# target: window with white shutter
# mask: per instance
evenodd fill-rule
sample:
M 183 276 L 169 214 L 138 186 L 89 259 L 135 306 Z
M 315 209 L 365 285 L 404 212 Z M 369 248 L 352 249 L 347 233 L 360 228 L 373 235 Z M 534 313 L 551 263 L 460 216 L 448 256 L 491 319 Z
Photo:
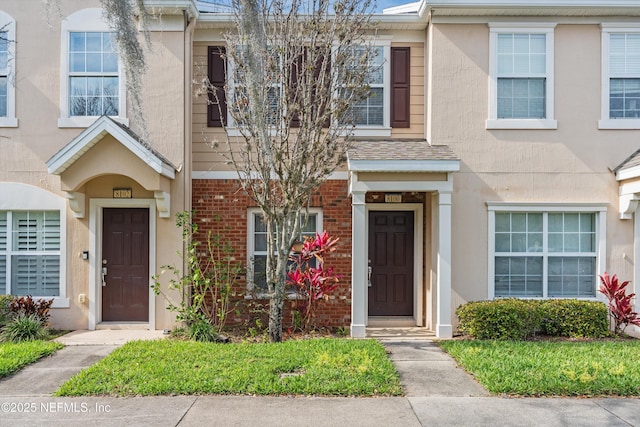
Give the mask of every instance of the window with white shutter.
M 61 240 L 60 211 L 5 211 L 0 213 L 0 292 L 10 294 L 47 297 L 60 295 L 60 252 Z

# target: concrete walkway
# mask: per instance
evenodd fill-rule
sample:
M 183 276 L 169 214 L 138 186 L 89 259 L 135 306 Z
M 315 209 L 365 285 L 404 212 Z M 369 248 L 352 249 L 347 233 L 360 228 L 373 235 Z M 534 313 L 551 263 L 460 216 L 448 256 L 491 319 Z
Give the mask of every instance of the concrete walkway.
M 369 332 L 384 344 L 400 375 L 407 397 L 373 398 L 268 397 L 238 396 L 182 396 L 121 398 L 101 397 L 55 398 L 49 396 L 64 380 L 75 372 L 105 356 L 116 347 L 112 334 L 101 331 L 74 334 L 60 339 L 76 343 L 0 382 L 0 425 L 84 426 L 89 425 L 112 426 L 198 426 L 202 425 L 237 426 L 470 426 L 640 426 L 640 399 L 610 398 L 606 399 L 528 398 L 492 397 L 435 345 L 423 331 L 379 329 Z M 142 334 L 142 338 L 157 339 L 151 334 Z M 124 338 L 128 331 L 117 331 Z

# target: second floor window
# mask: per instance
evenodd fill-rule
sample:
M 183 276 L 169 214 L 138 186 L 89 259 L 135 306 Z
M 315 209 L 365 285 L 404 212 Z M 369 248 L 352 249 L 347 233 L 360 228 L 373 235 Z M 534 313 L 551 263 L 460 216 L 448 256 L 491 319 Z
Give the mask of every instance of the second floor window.
M 525 25 L 494 23 L 490 25 L 490 84 L 489 117 L 486 128 L 519 129 L 555 129 L 557 124 L 553 117 L 554 78 L 553 73 L 553 48 L 554 24 L 529 24 Z
M 364 67 L 367 74 L 366 82 L 369 86 L 370 93 L 368 97 L 361 100 L 351 107 L 348 116 L 353 121 L 356 126 L 384 126 L 384 121 L 385 102 L 384 95 L 384 52 L 382 46 L 375 46 L 372 49 L 368 63 L 364 64 L 360 58 L 365 54 L 364 49 L 353 48 L 353 61 L 355 67 Z
M 615 33 L 610 35 L 609 52 L 609 119 L 640 118 L 640 33 Z
M 532 34 L 509 33 L 497 35 L 497 113 L 498 119 L 512 118 L 537 119 L 546 118 L 545 106 L 546 80 L 546 34 Z
M 69 32 L 69 56 L 68 60 L 69 80 L 69 116 L 99 116 L 103 115 L 114 116 L 119 115 L 119 95 L 118 56 L 114 35 L 109 32 Z
M 9 72 L 8 59 L 9 61 L 8 48 L 8 33 L 5 31 L 1 31 L 0 34 L 0 117 L 7 117 L 8 96 Z

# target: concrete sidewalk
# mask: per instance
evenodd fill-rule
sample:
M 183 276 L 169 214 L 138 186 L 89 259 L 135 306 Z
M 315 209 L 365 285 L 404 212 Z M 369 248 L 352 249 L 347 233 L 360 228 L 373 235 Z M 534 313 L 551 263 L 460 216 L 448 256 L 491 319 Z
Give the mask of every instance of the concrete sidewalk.
M 70 374 L 108 354 L 116 345 L 105 345 L 110 334 L 84 334 L 84 345 L 76 333 L 71 337 L 78 345 L 70 346 L 8 378 L 0 381 L 0 425 L 87 426 L 198 426 L 202 425 L 235 426 L 421 426 L 640 426 L 640 399 L 611 398 L 607 399 L 529 398 L 492 397 L 467 374 L 456 366 L 455 362 L 425 335 L 391 331 L 374 334 L 386 347 L 400 374 L 406 397 L 369 398 L 277 397 L 232 396 L 173 396 L 120 398 L 102 397 L 56 398 L 49 396 Z

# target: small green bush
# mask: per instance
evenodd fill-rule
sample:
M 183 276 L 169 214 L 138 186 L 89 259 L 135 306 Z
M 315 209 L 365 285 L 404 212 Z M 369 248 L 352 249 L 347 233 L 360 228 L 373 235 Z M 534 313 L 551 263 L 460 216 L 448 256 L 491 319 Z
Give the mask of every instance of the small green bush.
M 20 313 L 14 317 L 5 325 L 0 334 L 0 341 L 17 343 L 25 341 L 31 341 L 47 339 L 49 335 L 45 324 L 37 314 L 33 314 L 27 315 L 23 313 Z
M 13 298 L 13 295 L 0 295 L 0 329 L 10 320 L 11 315 L 10 304 Z
M 597 338 L 609 336 L 609 326 L 607 306 L 601 302 L 570 299 L 530 300 L 512 299 L 472 302 L 460 306 L 456 312 L 459 319 L 459 328 L 460 332 L 478 339 L 513 340 L 523 340 L 531 338 L 537 333 L 541 333 L 552 336 Z
M 608 311 L 606 304 L 601 302 L 570 299 L 554 299 L 540 302 L 539 307 L 542 318 L 542 332 L 548 335 L 554 336 L 571 337 L 585 337 L 594 338 L 605 337 L 610 334 L 609 328 Z
M 214 326 L 206 319 L 199 319 L 195 321 L 195 322 L 188 326 L 188 330 L 190 338 L 195 341 L 202 342 L 216 342 L 220 341 L 220 336 L 216 332 Z
M 456 312 L 459 319 L 459 330 L 463 333 L 478 339 L 515 340 L 523 340 L 531 337 L 540 329 L 541 315 L 537 307 L 540 301 L 515 299 L 511 298 L 488 301 L 471 302 L 460 306 Z

